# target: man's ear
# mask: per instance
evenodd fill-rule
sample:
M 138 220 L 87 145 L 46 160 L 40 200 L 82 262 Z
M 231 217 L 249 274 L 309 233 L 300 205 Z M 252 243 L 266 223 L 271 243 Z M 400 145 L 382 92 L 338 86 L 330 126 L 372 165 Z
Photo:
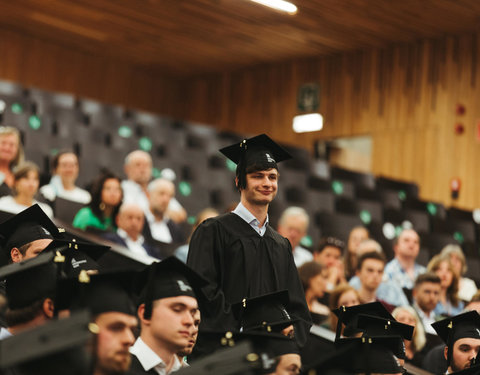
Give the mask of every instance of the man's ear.
M 144 318 L 145 308 L 145 304 L 141 304 L 138 308 L 137 311 L 137 315 L 141 323 L 147 325 L 150 323 L 150 319 L 146 319 Z
M 43 312 L 49 319 L 53 319 L 54 315 L 54 303 L 52 299 L 51 298 L 47 298 L 43 301 L 42 308 Z
M 11 249 L 11 253 L 10 253 L 12 261 L 15 263 L 17 263 L 23 260 L 23 256 L 20 251 L 17 247 L 15 247 Z
M 444 351 L 444 356 L 447 361 L 448 358 L 448 348 L 449 347 L 445 346 Z

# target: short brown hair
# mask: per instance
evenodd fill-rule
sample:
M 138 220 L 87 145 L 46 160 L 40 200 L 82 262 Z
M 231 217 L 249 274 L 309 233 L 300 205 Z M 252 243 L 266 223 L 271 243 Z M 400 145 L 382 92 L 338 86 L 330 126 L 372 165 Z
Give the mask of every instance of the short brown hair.
M 431 272 L 425 272 L 427 273 L 420 274 L 415 281 L 414 289 L 416 289 L 422 284 L 428 282 L 437 284 L 441 284 L 441 281 L 439 277 L 435 273 Z
M 371 251 L 366 253 L 365 253 L 360 256 L 357 263 L 357 271 L 361 270 L 364 261 L 369 259 L 373 259 L 381 261 L 385 266 L 386 260 L 386 258 L 384 254 L 377 251 Z
M 301 265 L 298 269 L 299 276 L 303 286 L 304 291 L 305 291 L 309 288 L 310 284 L 310 280 L 320 274 L 321 274 L 324 269 L 324 267 L 320 264 L 316 262 L 312 261 L 304 263 L 302 266 Z

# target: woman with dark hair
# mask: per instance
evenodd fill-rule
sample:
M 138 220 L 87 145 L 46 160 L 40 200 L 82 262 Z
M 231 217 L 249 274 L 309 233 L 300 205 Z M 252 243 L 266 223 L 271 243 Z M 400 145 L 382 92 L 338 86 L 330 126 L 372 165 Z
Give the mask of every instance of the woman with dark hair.
M 311 261 L 313 262 L 307 262 L 298 268 L 298 272 L 304 289 L 306 302 L 312 317 L 313 324 L 320 324 L 328 318 L 330 312 L 329 308 L 319 301 L 320 298 L 324 297 L 326 289 L 326 281 L 324 275 L 324 267 L 318 263 Z
M 12 190 L 14 183 L 14 176 L 13 169 L 18 165 L 23 162 L 24 158 L 23 148 L 21 144 L 19 131 L 15 128 L 7 126 L 0 126 L 0 196 L 8 195 L 12 194 Z
M 88 206 L 83 208 L 78 211 L 73 221 L 73 226 L 80 229 L 85 230 L 93 229 L 95 231 L 113 231 L 116 229 L 115 220 L 122 201 L 123 195 L 120 183 L 120 178 L 112 173 L 107 171 L 97 178 L 92 185 L 91 190 L 92 199 Z
M 53 210 L 46 204 L 37 202 L 35 199 L 39 186 L 39 169 L 37 165 L 32 162 L 26 161 L 14 168 L 14 173 L 13 194 L 0 198 L 0 210 L 16 214 L 35 204 L 39 204 L 43 211 L 51 218 L 53 217 Z

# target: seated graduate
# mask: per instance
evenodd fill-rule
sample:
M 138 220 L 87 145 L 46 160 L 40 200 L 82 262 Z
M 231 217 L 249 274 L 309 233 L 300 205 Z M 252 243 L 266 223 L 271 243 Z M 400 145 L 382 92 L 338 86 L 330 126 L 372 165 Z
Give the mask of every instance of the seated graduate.
M 79 164 L 77 156 L 73 151 L 67 150 L 62 150 L 53 158 L 52 163 L 53 175 L 49 183 L 40 188 L 40 192 L 44 198 L 53 203 L 57 197 L 58 197 L 78 203 L 87 204 L 91 201 L 91 196 L 89 192 L 75 185 L 77 179 L 79 174 Z

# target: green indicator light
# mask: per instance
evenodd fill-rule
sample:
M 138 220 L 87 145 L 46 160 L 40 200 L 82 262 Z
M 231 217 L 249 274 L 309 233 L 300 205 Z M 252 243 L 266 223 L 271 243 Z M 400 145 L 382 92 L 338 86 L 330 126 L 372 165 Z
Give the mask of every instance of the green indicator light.
M 132 131 L 130 127 L 126 126 L 122 126 L 118 129 L 118 133 L 120 137 L 125 138 L 129 138 L 131 137 L 133 132 Z
M 332 188 L 333 192 L 337 195 L 340 195 L 344 192 L 343 185 L 340 181 L 336 181 L 336 180 L 332 182 Z
M 193 225 L 194 225 L 196 221 L 196 217 L 194 216 L 189 216 L 187 219 L 188 224 Z
M 359 216 L 362 222 L 367 225 L 370 224 L 372 219 L 371 216 L 370 212 L 367 210 L 361 210 L 359 214 Z
M 401 190 L 398 192 L 398 196 L 401 201 L 404 201 L 407 197 L 407 195 L 405 191 L 404 190 Z
M 305 247 L 312 247 L 313 245 L 313 241 L 311 237 L 312 236 L 306 235 L 308 236 L 305 236 L 301 239 L 300 244 Z
M 178 187 L 179 189 L 180 194 L 184 196 L 188 196 L 191 194 L 192 190 L 191 185 L 187 182 L 183 181 L 181 182 L 180 182 Z
M 154 167 L 153 167 L 152 172 L 152 176 L 155 178 L 157 178 L 161 177 L 162 173 L 161 172 L 158 168 Z
M 23 112 L 23 108 L 21 104 L 19 103 L 13 103 L 11 107 L 11 111 L 16 114 L 21 114 Z
M 237 165 L 232 161 L 230 159 L 226 159 L 226 164 L 227 168 L 231 171 L 236 171 L 236 169 Z
M 453 234 L 454 239 L 456 240 L 461 244 L 465 243 L 464 242 L 464 237 L 462 233 L 457 231 Z
M 153 145 L 151 140 L 147 137 L 142 137 L 139 141 L 139 145 L 140 149 L 147 152 L 151 151 Z
M 41 121 L 39 117 L 35 115 L 33 115 L 29 117 L 29 126 L 34 130 L 38 130 L 41 126 Z
M 59 153 L 59 149 L 55 148 L 54 148 L 50 150 L 50 154 L 51 156 L 55 156 Z
M 437 207 L 434 203 L 428 202 L 426 206 L 428 213 L 432 216 L 436 216 L 437 212 Z

